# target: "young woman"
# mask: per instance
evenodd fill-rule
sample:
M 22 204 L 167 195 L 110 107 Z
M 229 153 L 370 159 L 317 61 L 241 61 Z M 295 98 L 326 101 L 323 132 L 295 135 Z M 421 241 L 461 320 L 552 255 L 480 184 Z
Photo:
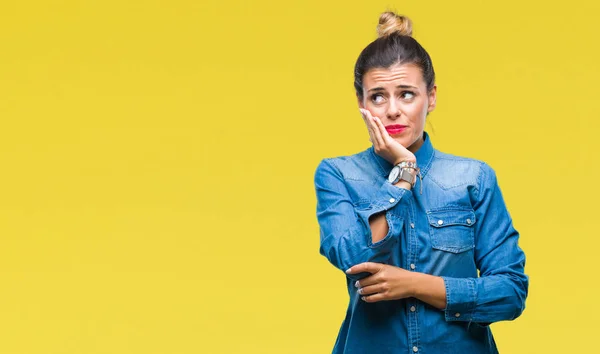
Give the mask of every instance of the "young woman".
M 519 233 L 515 229 L 499 188 L 494 170 L 484 162 L 441 152 L 435 149 L 424 127 L 428 113 L 434 110 L 436 103 L 435 76 L 430 56 L 413 37 L 411 20 L 387 11 L 381 15 L 378 27 L 379 37 L 362 51 L 355 65 L 355 87 L 360 111 L 368 130 L 372 147 L 352 155 L 323 159 L 317 167 L 314 178 L 317 198 L 317 216 L 320 228 L 320 252 L 336 267 L 345 272 L 350 299 L 346 315 L 332 353 L 498 353 L 489 325 L 497 321 L 515 319 L 523 312 L 528 290 L 528 276 L 524 274 L 525 256 L 518 244 Z

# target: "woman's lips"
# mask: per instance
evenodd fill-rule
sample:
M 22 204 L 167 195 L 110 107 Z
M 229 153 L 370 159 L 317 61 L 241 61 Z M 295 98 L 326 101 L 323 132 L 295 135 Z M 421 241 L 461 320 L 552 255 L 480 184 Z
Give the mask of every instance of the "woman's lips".
M 389 125 L 384 127 L 386 128 L 386 129 L 389 134 L 392 135 L 401 133 L 408 127 L 404 125 Z

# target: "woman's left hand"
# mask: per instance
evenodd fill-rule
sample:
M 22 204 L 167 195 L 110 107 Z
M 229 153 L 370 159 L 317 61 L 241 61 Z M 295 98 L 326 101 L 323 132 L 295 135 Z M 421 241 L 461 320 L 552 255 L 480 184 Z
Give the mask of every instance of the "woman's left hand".
M 401 268 L 385 264 L 369 262 L 366 262 L 355 265 L 346 271 L 347 274 L 355 274 L 363 272 L 371 273 L 372 275 L 357 281 L 354 285 L 358 288 L 358 292 L 366 302 L 374 302 L 386 300 L 396 300 L 414 296 L 415 276 L 416 273 L 411 272 Z
M 414 154 L 401 144 L 389 135 L 382 122 L 378 117 L 374 117 L 368 109 L 362 109 L 358 109 L 361 113 L 369 132 L 371 142 L 373 143 L 374 151 L 389 162 L 395 165 L 403 161 L 417 162 Z

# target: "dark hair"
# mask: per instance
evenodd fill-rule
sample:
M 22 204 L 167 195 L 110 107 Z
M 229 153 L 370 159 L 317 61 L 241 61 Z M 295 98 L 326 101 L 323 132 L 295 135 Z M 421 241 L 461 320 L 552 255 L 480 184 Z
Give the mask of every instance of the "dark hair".
M 379 37 L 364 48 L 360 54 L 356 62 L 354 72 L 354 87 L 359 98 L 363 99 L 363 76 L 369 70 L 375 68 L 389 68 L 396 64 L 415 64 L 420 68 L 428 91 L 432 90 L 435 83 L 435 74 L 430 56 L 427 52 L 412 36 L 412 24 L 408 17 L 397 15 L 392 12 L 385 12 L 380 16 L 378 30 Z

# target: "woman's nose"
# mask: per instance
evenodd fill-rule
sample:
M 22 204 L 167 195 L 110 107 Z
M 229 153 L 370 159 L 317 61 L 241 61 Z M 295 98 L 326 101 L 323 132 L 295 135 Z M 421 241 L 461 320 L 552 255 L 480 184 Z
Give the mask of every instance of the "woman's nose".
M 391 120 L 395 120 L 395 119 L 399 118 L 401 113 L 398 106 L 394 100 L 391 100 L 387 108 L 388 108 L 386 114 L 387 118 Z

